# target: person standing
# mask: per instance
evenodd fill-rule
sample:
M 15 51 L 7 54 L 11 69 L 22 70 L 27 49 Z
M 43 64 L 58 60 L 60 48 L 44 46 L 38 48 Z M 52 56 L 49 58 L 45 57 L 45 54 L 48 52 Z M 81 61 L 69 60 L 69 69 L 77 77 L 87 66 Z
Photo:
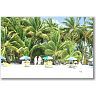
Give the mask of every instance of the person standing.
M 34 61 L 34 65 L 37 65 L 38 63 L 37 56 L 35 56 Z
M 40 55 L 38 58 L 38 65 L 41 65 L 42 61 L 42 59 Z

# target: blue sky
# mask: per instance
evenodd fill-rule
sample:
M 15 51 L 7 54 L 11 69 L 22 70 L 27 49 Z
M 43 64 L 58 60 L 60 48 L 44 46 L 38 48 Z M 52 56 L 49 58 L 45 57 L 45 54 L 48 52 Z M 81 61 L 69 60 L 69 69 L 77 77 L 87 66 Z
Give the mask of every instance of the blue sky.
M 67 17 L 57 16 L 52 16 L 54 17 L 50 16 L 44 16 L 40 18 L 47 19 L 50 17 L 54 19 L 55 20 L 57 20 L 55 21 L 61 24 L 61 22 L 64 22 L 64 19 Z M 83 22 L 83 19 L 81 18 L 80 23 L 82 26 Z
M 55 16 L 57 17 L 53 16 L 54 17 L 50 16 L 43 16 L 45 17 L 41 17 L 45 19 L 51 18 L 58 21 L 59 23 L 63 22 L 65 17 Z

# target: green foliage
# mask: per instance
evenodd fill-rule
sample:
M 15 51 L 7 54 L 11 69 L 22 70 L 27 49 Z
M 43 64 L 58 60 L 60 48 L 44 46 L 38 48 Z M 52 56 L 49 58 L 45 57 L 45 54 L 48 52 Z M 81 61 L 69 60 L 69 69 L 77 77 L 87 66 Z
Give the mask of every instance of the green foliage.
M 2 17 L 1 20 L 1 54 L 6 57 L 10 62 L 10 60 L 13 61 L 19 59 L 21 56 L 26 55 L 30 56 L 33 59 L 37 54 L 37 56 L 42 55 L 48 55 L 53 56 L 54 60 L 62 61 L 63 62 L 68 58 L 71 56 L 76 57 L 78 60 L 79 61 L 83 60 L 85 64 L 89 58 L 93 56 L 92 49 L 93 51 L 93 36 L 94 18 L 92 17 L 70 17 L 64 18 L 64 22 L 61 24 L 65 25 L 61 27 L 51 18 L 46 19 L 44 20 L 40 18 L 42 17 Z M 80 22 L 81 18 L 83 23 L 81 25 Z M 89 53 L 87 52 L 89 47 Z M 86 55 L 89 54 L 89 57 Z

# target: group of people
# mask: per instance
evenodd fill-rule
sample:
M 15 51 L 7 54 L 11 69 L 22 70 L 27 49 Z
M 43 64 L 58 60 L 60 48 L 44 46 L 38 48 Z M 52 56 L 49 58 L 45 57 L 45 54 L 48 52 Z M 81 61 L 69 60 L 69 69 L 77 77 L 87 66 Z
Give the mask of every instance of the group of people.
M 35 56 L 34 60 L 34 64 L 37 65 L 41 65 L 43 61 L 41 57 L 42 56 Z

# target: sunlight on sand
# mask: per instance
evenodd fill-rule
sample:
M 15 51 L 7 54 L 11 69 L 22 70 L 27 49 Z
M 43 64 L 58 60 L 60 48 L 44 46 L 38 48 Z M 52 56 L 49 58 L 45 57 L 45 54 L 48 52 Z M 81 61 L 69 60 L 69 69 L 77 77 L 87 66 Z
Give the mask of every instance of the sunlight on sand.
M 1 66 L 1 78 L 93 78 L 93 66 L 85 65 L 76 65 L 75 67 L 71 67 L 68 65 L 52 65 L 52 68 L 47 68 L 43 65 L 31 65 L 28 67 L 29 66 L 25 67 L 23 66 L 25 65 L 20 65 L 12 64 L 12 66 L 8 66 L 8 67 Z

